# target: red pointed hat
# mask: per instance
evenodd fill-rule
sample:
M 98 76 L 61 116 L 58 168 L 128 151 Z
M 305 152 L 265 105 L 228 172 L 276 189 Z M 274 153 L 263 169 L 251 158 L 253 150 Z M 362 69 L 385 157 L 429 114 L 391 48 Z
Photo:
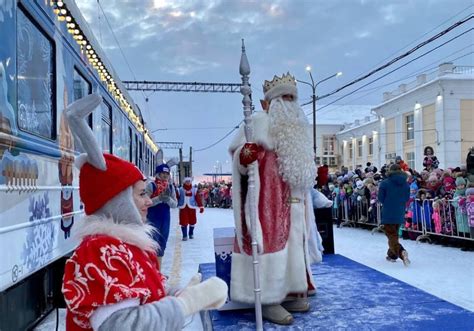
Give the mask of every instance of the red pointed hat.
M 140 180 L 146 179 L 139 169 L 133 164 L 123 160 L 113 155 L 104 153 L 103 155 L 106 162 L 107 169 L 103 171 L 94 167 L 90 163 L 86 163 L 80 168 L 79 183 L 79 189 L 80 197 L 84 204 L 85 208 L 85 213 L 88 215 L 92 214 L 99 209 L 112 198 L 125 189 Z

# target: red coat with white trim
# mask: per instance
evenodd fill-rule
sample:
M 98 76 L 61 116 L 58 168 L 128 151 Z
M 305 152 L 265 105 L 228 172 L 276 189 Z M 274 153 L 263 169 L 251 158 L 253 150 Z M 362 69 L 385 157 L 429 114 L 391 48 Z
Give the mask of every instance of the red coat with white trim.
M 197 224 L 196 209 L 199 208 L 200 213 L 204 213 L 204 209 L 201 195 L 196 188 L 194 190 L 191 184 L 183 184 L 183 188 L 180 188 L 177 192 L 177 196 L 179 212 L 179 224 L 182 226 L 193 225 Z M 195 202 L 196 206 L 193 205 L 193 199 Z
M 164 283 L 165 279 L 158 270 L 159 266 L 155 253 L 145 251 L 134 245 L 125 242 L 115 237 L 104 235 L 86 236 L 73 255 L 66 263 L 62 289 L 67 306 L 66 330 L 92 330 L 89 319 L 97 307 L 117 303 L 126 299 L 139 299 L 141 304 L 157 301 L 165 297 Z

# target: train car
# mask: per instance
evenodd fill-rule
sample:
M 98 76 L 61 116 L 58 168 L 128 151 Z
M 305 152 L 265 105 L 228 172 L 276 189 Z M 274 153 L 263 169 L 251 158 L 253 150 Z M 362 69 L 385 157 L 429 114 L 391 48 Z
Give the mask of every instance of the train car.
M 78 191 L 78 171 L 74 166 L 74 157 L 81 151 L 69 128 L 63 111 L 67 105 L 89 93 L 100 93 L 104 103 L 87 119 L 104 151 L 135 163 L 147 175 L 152 176 L 158 149 L 146 128 L 140 111 L 121 83 L 74 1 L 28 0 L 0 0 L 0 330 L 23 330 L 31 328 L 55 307 L 62 304 L 61 284 L 65 259 L 70 255 L 78 243 L 73 236 L 83 213 Z

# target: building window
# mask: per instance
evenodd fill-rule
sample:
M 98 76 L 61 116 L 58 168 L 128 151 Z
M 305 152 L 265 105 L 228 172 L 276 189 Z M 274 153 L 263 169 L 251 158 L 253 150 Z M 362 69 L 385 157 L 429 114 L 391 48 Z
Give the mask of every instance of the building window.
M 323 136 L 323 155 L 334 155 L 335 153 L 335 147 L 336 141 L 335 136 Z
M 112 109 L 110 105 L 106 102 L 104 101 L 101 106 L 102 124 L 101 122 L 102 138 L 102 149 L 103 151 L 108 153 L 112 153 L 112 124 L 111 126 L 112 120 Z
M 362 157 L 363 151 L 363 144 L 362 140 L 358 140 L 357 143 L 358 153 L 358 157 Z
M 405 117 L 406 121 L 406 140 L 413 140 L 414 138 L 414 114 L 410 114 Z
M 410 169 L 415 169 L 415 153 L 413 152 L 409 152 L 407 153 L 406 154 L 406 162 Z
M 18 122 L 19 128 L 26 131 L 39 136 L 50 139 L 56 139 L 56 130 L 55 91 L 56 87 L 55 76 L 55 57 L 54 44 L 49 38 L 33 21 L 22 9 L 17 11 L 17 75 L 18 81 L 17 90 Z
M 319 165 L 321 164 L 321 158 L 320 157 L 316 157 L 316 164 Z
M 332 167 L 337 166 L 336 157 L 330 157 L 329 160 L 329 166 Z
M 374 142 L 373 137 L 371 137 L 368 139 L 369 149 L 368 154 L 371 155 L 373 155 L 373 144 Z
M 352 159 L 353 157 L 353 143 L 351 142 L 347 145 L 349 145 L 349 158 Z

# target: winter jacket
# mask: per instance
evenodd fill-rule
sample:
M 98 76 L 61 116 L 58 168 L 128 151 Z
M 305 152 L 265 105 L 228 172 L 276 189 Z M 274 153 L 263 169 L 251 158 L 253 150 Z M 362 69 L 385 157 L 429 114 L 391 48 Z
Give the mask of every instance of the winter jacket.
M 410 195 L 410 188 L 407 182 L 407 175 L 402 172 L 393 172 L 388 174 L 387 179 L 383 180 L 379 186 L 378 199 L 382 205 L 381 222 L 383 224 L 404 224 L 405 207 Z

